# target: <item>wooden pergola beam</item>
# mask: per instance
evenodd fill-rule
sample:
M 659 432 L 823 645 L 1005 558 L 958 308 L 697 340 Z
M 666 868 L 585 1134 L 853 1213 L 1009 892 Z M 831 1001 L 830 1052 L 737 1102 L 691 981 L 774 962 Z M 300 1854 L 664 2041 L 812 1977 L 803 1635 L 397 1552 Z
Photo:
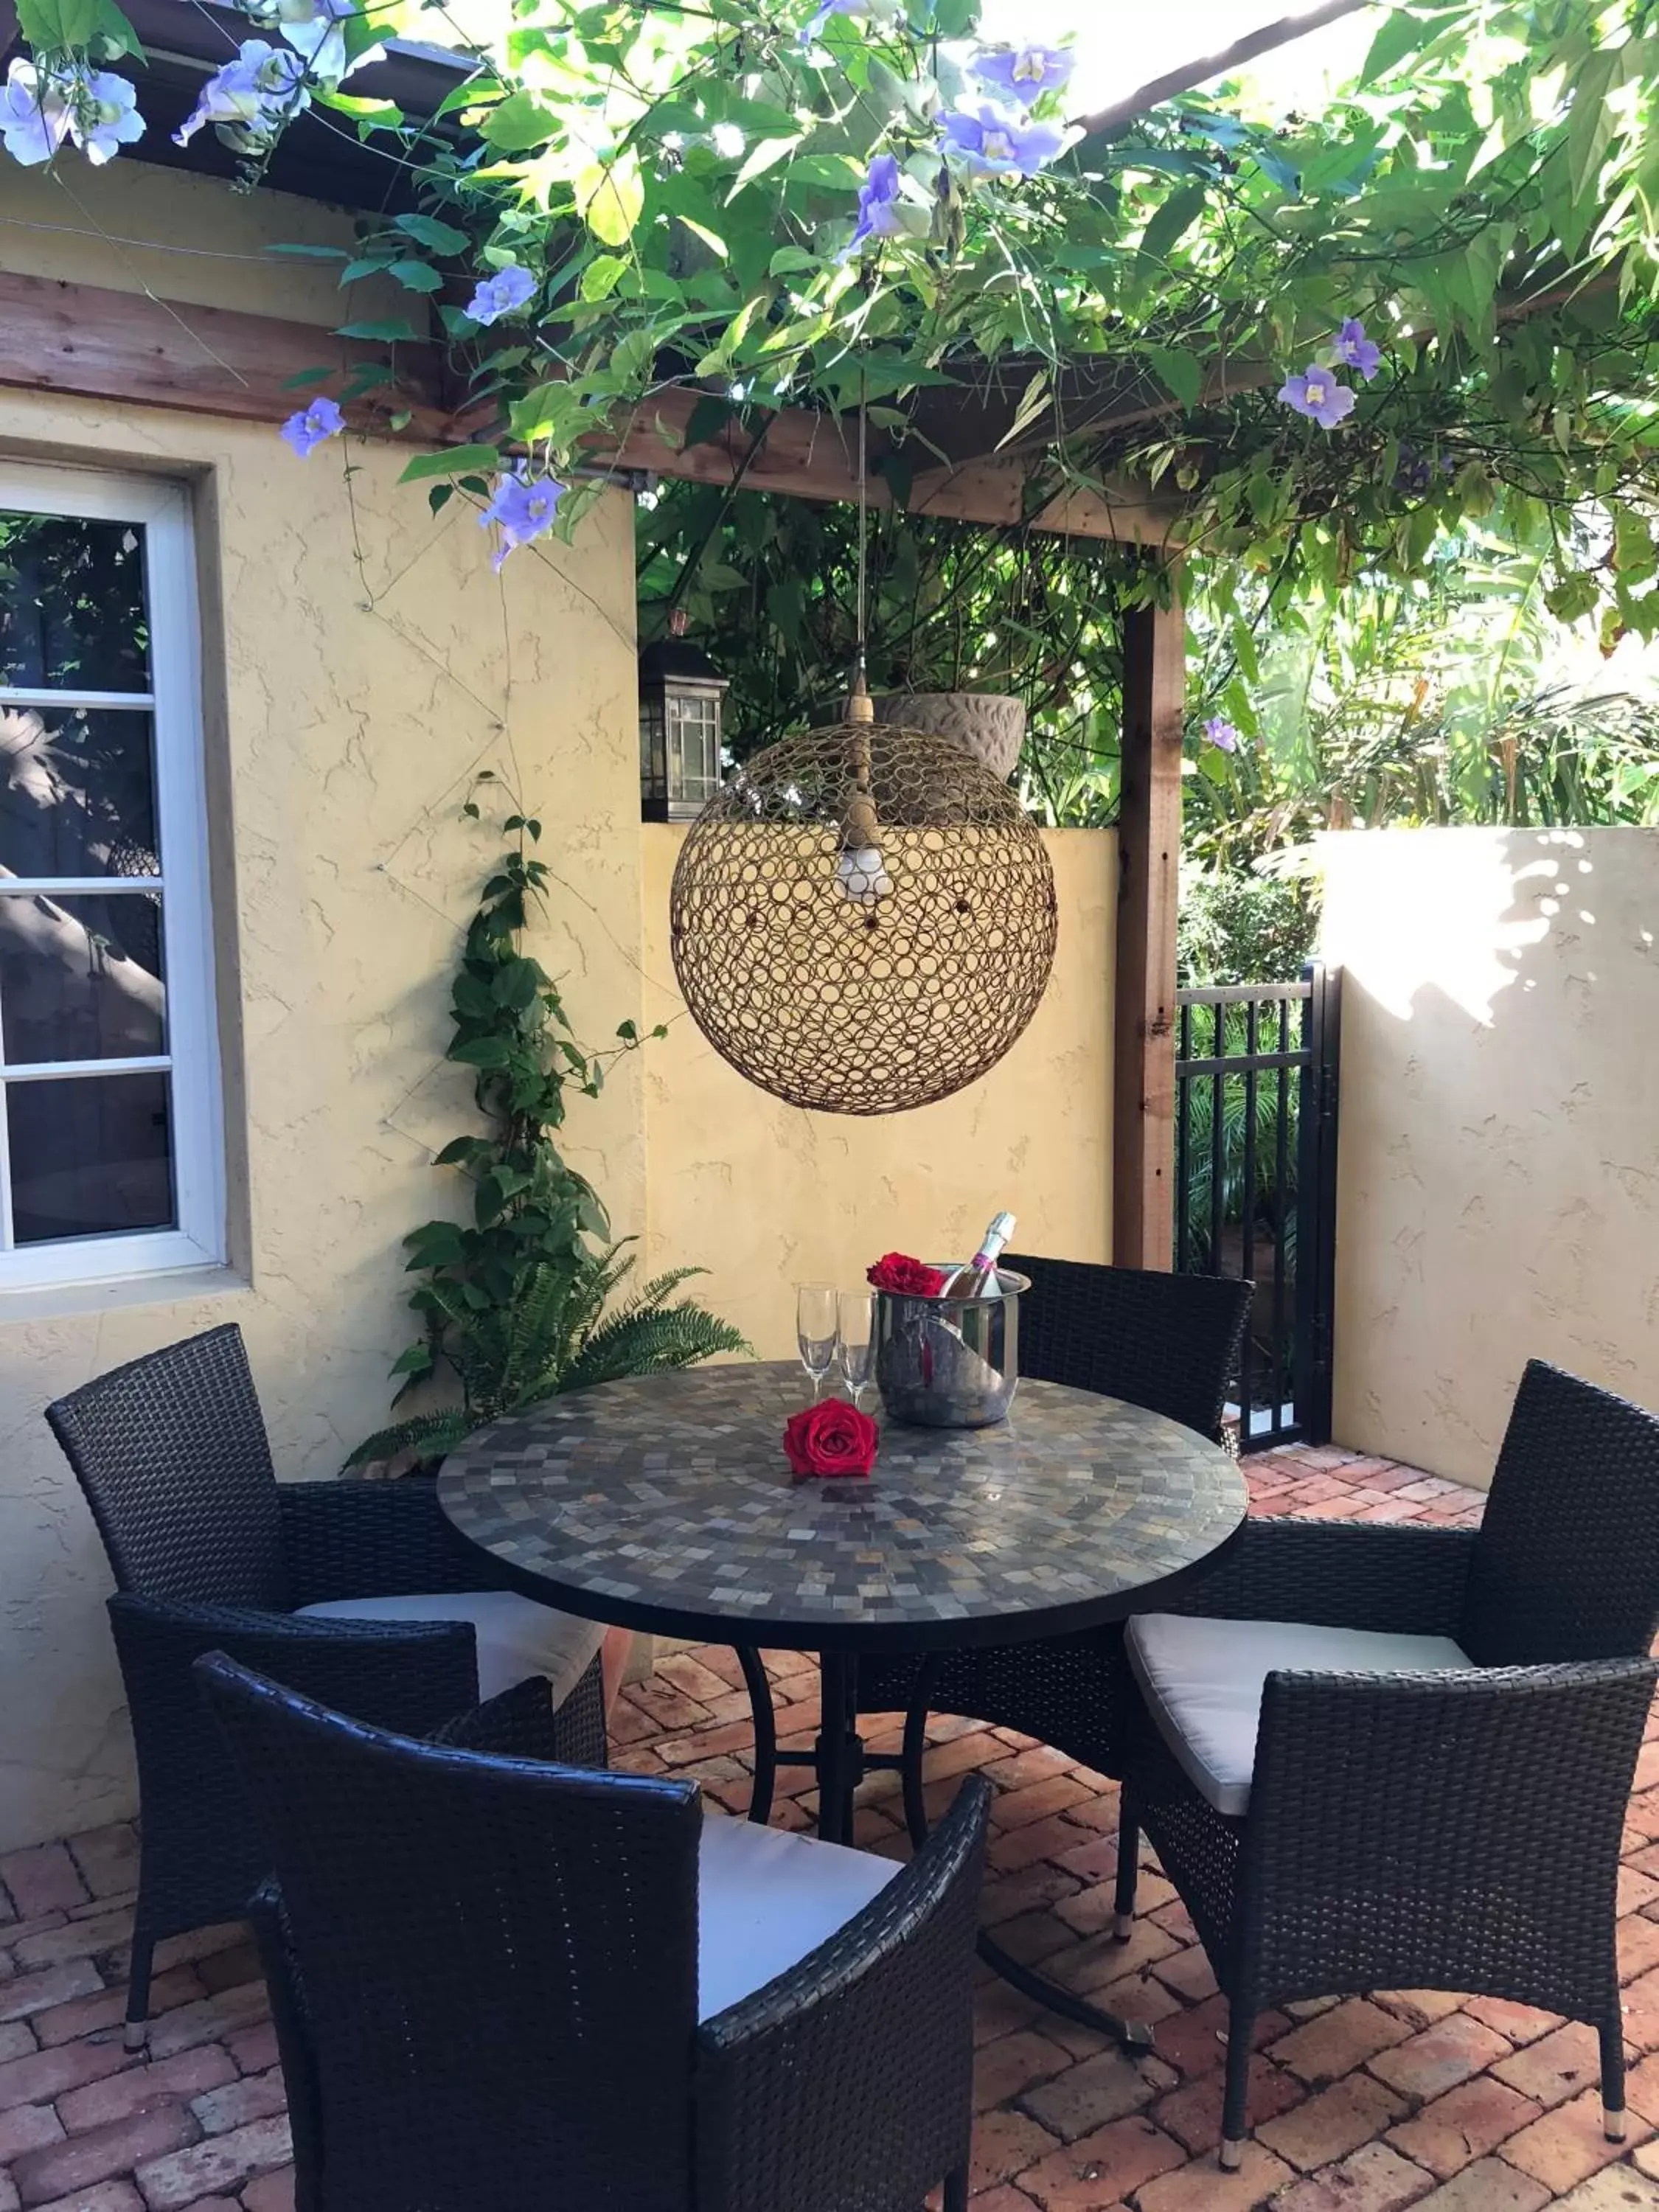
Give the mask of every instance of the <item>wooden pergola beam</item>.
M 327 363 L 343 374 L 358 362 L 383 356 L 384 347 L 338 338 L 318 325 L 191 304 L 178 307 L 140 294 L 0 271 L 0 385 L 277 424 L 300 407 L 315 386 L 295 386 L 292 379 Z M 759 446 L 735 416 L 714 436 L 691 446 L 686 437 L 702 393 L 678 388 L 663 392 L 617 441 L 594 442 L 594 464 L 725 486 L 740 476 L 745 488 L 824 501 L 851 501 L 858 491 L 853 440 L 835 416 L 793 409 L 767 417 Z M 1181 503 L 1127 482 L 1059 491 L 1031 513 L 1030 486 L 1041 459 L 996 454 L 918 472 L 904 502 L 910 511 L 997 528 L 1028 522 L 1047 530 L 1164 548 L 1178 539 Z M 477 420 L 448 404 L 441 356 L 435 345 L 404 344 L 398 349 L 398 385 L 375 391 L 347 410 L 356 428 L 434 447 L 468 441 Z M 870 484 L 872 504 L 890 503 L 890 488 L 878 473 Z M 394 434 L 389 418 L 406 410 L 410 421 Z
M 1182 772 L 1185 665 L 1185 623 L 1179 599 L 1172 593 L 1170 605 L 1129 611 L 1123 622 L 1123 684 L 1119 829 L 1120 870 L 1114 1017 L 1113 1257 L 1119 1266 L 1166 1270 L 1172 1265 L 1174 1160 L 1176 951 L 1182 817 Z

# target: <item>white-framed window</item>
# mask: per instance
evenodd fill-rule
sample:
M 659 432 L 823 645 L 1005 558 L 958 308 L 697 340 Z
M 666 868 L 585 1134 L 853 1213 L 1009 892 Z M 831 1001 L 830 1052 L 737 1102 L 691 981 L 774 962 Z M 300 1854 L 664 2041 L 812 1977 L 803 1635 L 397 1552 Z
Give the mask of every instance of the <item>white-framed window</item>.
M 0 1291 L 121 1279 L 224 1260 L 223 1140 L 214 1003 L 195 566 L 189 505 L 183 488 L 165 483 L 0 461 Z

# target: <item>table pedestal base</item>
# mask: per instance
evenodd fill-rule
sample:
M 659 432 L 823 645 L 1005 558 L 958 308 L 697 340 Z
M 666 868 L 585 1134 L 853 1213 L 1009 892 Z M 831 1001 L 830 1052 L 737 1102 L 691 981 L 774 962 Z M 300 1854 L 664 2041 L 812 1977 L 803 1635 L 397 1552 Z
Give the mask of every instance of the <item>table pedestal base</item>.
M 855 1655 L 828 1651 L 820 1654 L 821 1724 L 813 1751 L 778 1751 L 771 1692 L 757 1650 L 737 1647 L 755 1722 L 755 1771 L 749 1819 L 763 1826 L 769 1820 L 778 1765 L 807 1765 L 815 1771 L 819 1801 L 817 1832 L 823 1841 L 850 1845 L 854 1841 L 854 1791 L 869 1771 L 897 1770 L 902 1773 L 907 1826 L 915 1849 L 926 1842 L 928 1830 L 923 1792 L 922 1762 L 926 1749 L 927 1694 L 932 1668 L 925 1666 L 906 1720 L 902 1749 L 898 1753 L 869 1752 L 858 1729 L 858 1661 Z M 1091 2003 L 1014 1959 L 983 1930 L 976 1939 L 979 1956 L 1013 1987 L 1046 2008 L 1115 2040 L 1131 2054 L 1153 2050 L 1152 2027 L 1130 2021 Z

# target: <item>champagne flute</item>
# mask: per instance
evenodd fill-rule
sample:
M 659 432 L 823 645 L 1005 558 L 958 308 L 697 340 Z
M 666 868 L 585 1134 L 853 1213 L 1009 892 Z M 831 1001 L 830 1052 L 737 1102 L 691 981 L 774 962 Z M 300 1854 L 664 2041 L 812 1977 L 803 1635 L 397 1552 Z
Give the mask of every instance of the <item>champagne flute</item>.
M 813 1385 L 813 1402 L 817 1402 L 823 1381 L 835 1359 L 837 1340 L 837 1293 L 831 1285 L 804 1284 L 798 1286 L 797 1329 L 799 1359 Z
M 842 1291 L 839 1297 L 839 1355 L 842 1374 L 852 1394 L 854 1406 L 861 1410 L 861 1391 L 871 1377 L 875 1296 L 870 1290 Z

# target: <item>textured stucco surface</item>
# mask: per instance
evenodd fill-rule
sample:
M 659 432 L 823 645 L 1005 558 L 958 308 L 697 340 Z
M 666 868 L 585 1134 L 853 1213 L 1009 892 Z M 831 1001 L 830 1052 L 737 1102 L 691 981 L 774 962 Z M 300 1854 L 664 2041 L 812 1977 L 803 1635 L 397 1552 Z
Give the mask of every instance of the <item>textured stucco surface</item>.
M 1045 832 L 1056 876 L 1060 921 L 1056 965 L 1046 995 L 1025 1034 L 987 1078 L 954 1097 L 912 1113 L 867 1120 L 809 1114 L 757 1092 L 714 1054 L 682 1012 L 667 939 L 667 890 L 684 831 L 673 825 L 647 825 L 642 874 L 647 1023 L 670 1022 L 670 1036 L 648 1047 L 643 1063 L 651 1253 L 661 1264 L 693 1255 L 711 1267 L 701 1294 L 745 1331 L 763 1358 L 794 1353 L 794 1284 L 805 1279 L 858 1285 L 868 1262 L 890 1248 L 932 1255 L 969 1255 L 992 1211 L 1007 1206 L 1019 1218 L 1016 1244 L 1057 1256 L 1103 1261 L 1110 1255 L 1112 979 L 1118 848 L 1113 832 Z
M 193 1330 L 234 1318 L 246 1333 L 282 1473 L 325 1474 L 386 1412 L 389 1358 L 405 1339 L 401 1236 L 459 1197 L 430 1155 L 470 1115 L 465 1080 L 442 1065 L 448 975 L 471 896 L 496 846 L 489 830 L 459 819 L 471 775 L 486 767 L 513 781 L 548 825 L 544 850 L 558 879 L 551 918 L 534 949 L 562 977 L 579 1031 L 602 1039 L 639 1007 L 638 817 L 631 507 L 614 495 L 585 526 L 578 546 L 531 548 L 494 578 L 472 511 L 459 501 L 434 520 L 419 488 L 395 484 L 406 453 L 353 443 L 355 533 L 337 444 L 299 463 L 269 428 L 0 392 L 0 453 L 162 469 L 191 483 L 210 568 L 205 655 L 216 837 L 216 927 L 228 973 L 227 1049 L 234 1214 L 244 1217 L 246 1289 L 48 1317 L 23 1298 L 0 1310 L 0 1850 L 80 1828 L 131 1809 L 129 1743 L 102 1607 L 109 1578 L 89 1516 L 40 1418 L 46 1401 L 108 1366 Z M 628 1060 L 595 1105 L 575 1102 L 569 1151 L 604 1188 L 619 1228 L 644 1226 L 638 1061 Z M 315 276 L 258 267 L 263 306 L 293 311 Z M 196 185 L 222 216 L 228 249 L 251 252 L 248 203 Z M 179 184 L 118 165 L 137 234 L 154 189 Z M 307 235 L 288 204 L 265 210 L 268 236 Z M 119 264 L 79 270 L 61 238 L 56 267 L 115 283 Z M 81 220 L 58 193 L 53 219 Z
M 1650 1406 L 1659 1398 L 1659 830 L 1510 831 L 1471 830 L 1336 834 L 1321 841 L 1326 880 L 1325 957 L 1345 966 L 1337 1255 L 1335 1433 L 1345 1443 L 1486 1486 L 1524 1361 L 1543 1356 Z

